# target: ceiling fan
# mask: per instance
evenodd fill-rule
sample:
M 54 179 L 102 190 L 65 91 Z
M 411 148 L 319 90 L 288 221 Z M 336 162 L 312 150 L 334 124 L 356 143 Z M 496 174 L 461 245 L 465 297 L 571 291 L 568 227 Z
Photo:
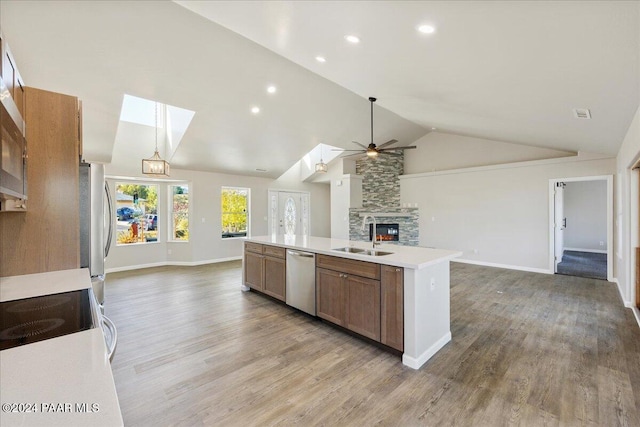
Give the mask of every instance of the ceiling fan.
M 352 142 L 363 148 L 356 150 L 333 150 L 336 151 L 342 151 L 346 152 L 355 151 L 357 153 L 340 156 L 343 157 L 350 157 L 361 156 L 364 154 L 371 158 L 376 158 L 379 154 L 392 155 L 399 155 L 399 153 L 392 153 L 395 151 L 409 149 L 415 149 L 417 146 L 407 146 L 384 148 L 398 142 L 397 140 L 393 139 L 386 142 L 377 147 L 373 140 L 373 106 L 377 99 L 373 97 L 368 97 L 371 104 L 371 141 L 369 145 L 365 146 L 359 142 L 353 141 Z

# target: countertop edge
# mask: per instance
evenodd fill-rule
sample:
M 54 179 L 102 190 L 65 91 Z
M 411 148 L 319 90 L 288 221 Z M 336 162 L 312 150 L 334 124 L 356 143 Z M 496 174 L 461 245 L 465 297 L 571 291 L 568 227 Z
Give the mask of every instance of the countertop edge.
M 462 252 L 443 249 L 430 248 L 385 244 L 377 248 L 383 250 L 403 252 L 413 252 L 417 251 L 434 252 L 425 256 L 425 261 L 419 262 L 413 262 L 401 260 L 397 258 L 408 255 L 400 253 L 394 253 L 395 256 L 374 256 L 343 252 L 333 250 L 320 247 L 310 247 L 309 244 L 303 245 L 279 241 L 284 236 L 255 236 L 247 237 L 245 241 L 275 246 L 295 250 L 311 252 L 319 254 L 380 264 L 417 270 L 462 256 Z M 366 249 L 370 249 L 370 243 L 318 237 L 313 237 L 314 240 L 323 243 L 327 246 L 351 246 Z

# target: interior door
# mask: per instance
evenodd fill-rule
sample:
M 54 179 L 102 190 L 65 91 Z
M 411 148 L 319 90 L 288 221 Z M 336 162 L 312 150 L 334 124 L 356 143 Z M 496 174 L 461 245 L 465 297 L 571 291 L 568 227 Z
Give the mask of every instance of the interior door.
M 557 272 L 557 266 L 562 260 L 564 249 L 564 232 L 566 225 L 566 219 L 564 215 L 564 188 L 565 184 L 561 182 L 557 182 L 554 191 L 554 272 Z

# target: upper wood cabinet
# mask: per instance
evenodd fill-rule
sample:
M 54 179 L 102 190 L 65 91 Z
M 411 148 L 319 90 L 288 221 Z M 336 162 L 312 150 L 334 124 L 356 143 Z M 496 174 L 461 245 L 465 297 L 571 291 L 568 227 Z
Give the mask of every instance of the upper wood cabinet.
M 79 158 L 77 140 L 77 97 L 26 87 L 26 136 L 29 142 L 29 166 L 27 171 L 29 187 L 28 210 L 23 214 L 0 214 L 0 254 L 0 276 L 10 276 L 76 268 L 80 266 L 79 229 Z

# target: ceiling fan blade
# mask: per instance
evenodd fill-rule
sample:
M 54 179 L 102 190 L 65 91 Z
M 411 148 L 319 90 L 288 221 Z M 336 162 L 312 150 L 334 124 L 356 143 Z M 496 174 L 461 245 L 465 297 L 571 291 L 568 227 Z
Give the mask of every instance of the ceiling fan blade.
M 363 152 L 365 151 L 359 149 L 357 150 L 338 149 L 333 149 L 330 151 L 341 151 L 339 152 L 348 151 L 354 151 Z
M 352 141 L 352 143 L 356 144 L 366 150 L 367 148 L 367 147 L 360 143 L 356 141 Z
M 358 152 L 360 153 L 349 154 L 341 156 L 339 157 L 344 158 L 359 157 L 366 156 L 364 152 Z
M 389 148 L 382 149 L 378 149 L 378 151 L 393 151 L 397 150 L 414 149 L 418 147 L 416 146 L 405 146 L 401 147 Z
M 396 141 L 398 140 L 392 139 L 376 147 L 379 149 L 383 148 L 387 146 L 395 143 L 399 141 Z

